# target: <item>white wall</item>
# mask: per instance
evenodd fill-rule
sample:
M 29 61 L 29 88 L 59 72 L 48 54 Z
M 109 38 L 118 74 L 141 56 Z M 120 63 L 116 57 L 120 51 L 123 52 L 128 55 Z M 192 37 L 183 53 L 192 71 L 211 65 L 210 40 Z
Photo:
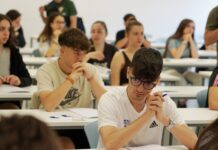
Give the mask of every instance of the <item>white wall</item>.
M 115 34 L 117 30 L 123 28 L 123 20 L 122 22 L 123 15 L 130 12 L 135 14 L 138 19 L 144 24 L 145 29 L 145 33 L 157 38 L 165 38 L 174 33 L 180 21 L 185 18 L 189 18 L 194 20 L 196 24 L 196 33 L 197 40 L 202 40 L 202 36 L 204 32 L 205 25 L 208 14 L 211 9 L 217 5 L 217 0 L 74 0 L 78 11 L 79 15 L 83 17 L 85 24 L 88 37 L 89 35 L 90 27 L 93 22 L 97 20 L 102 20 L 106 22 L 108 27 L 109 31 L 108 39 L 114 39 Z M 43 28 L 43 24 L 40 18 L 38 10 L 39 6 L 45 4 L 51 0 L 0 0 L 0 13 L 6 13 L 9 9 L 13 8 L 19 10 L 22 14 L 22 23 L 25 30 L 25 35 L 28 43 L 31 35 L 38 35 Z

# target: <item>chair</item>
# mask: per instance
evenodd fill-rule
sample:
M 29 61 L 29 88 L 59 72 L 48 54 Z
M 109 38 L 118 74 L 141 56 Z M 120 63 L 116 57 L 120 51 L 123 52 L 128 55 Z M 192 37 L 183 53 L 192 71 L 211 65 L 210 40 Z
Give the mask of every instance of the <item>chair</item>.
M 208 90 L 206 89 L 207 90 L 203 90 L 198 92 L 196 97 L 199 104 L 199 107 L 207 107 L 207 94 Z
M 95 122 L 92 122 L 84 126 L 85 133 L 87 137 L 90 147 L 91 148 L 95 148 L 97 147 L 99 135 L 98 130 L 98 121 L 93 121 Z

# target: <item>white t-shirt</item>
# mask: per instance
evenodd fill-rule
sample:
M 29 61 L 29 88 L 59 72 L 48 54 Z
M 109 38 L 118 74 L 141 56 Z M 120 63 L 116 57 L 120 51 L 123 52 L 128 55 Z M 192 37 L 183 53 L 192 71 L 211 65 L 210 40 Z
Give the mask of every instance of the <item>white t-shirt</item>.
M 109 91 L 102 96 L 99 103 L 98 107 L 99 119 L 99 129 L 104 126 L 113 126 L 117 128 L 123 128 L 129 124 L 134 121 L 146 112 L 146 104 L 144 108 L 141 112 L 137 112 L 132 105 L 127 95 L 127 87 L 121 87 L 123 88 L 118 88 L 114 90 Z M 164 127 L 162 123 L 158 122 L 156 118 L 154 117 L 149 121 L 148 121 L 142 129 L 130 140 L 126 146 L 131 147 L 141 146 L 151 144 L 161 144 L 163 128 Z M 176 105 L 175 104 L 169 96 L 168 95 L 164 97 L 165 102 L 164 100 L 163 106 L 164 112 L 174 123 L 179 124 L 185 124 L 184 120 L 182 118 L 179 114 L 176 109 Z M 102 140 L 99 136 L 98 148 L 103 148 Z
M 63 108 L 82 107 L 92 107 L 93 105 L 93 99 L 94 99 L 90 84 L 84 76 L 80 76 L 79 78 L 73 85 L 62 101 L 59 106 L 59 108 Z M 67 75 L 62 72 L 59 66 L 58 61 L 58 60 L 47 63 L 38 69 L 37 73 L 37 77 L 36 75 L 38 90 L 39 92 L 46 91 L 52 91 L 58 87 L 66 80 Z M 91 69 L 94 73 L 95 71 L 96 78 L 99 82 L 103 84 L 103 82 L 101 78 L 98 74 L 96 68 L 92 65 L 91 64 L 87 64 L 90 70 Z

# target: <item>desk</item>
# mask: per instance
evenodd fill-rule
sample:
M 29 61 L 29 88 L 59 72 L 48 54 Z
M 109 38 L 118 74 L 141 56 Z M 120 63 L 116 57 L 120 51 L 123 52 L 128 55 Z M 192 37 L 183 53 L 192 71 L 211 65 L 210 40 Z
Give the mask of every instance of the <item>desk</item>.
M 212 73 L 212 71 L 199 71 L 198 74 L 205 78 L 210 78 L 210 77 Z
M 44 122 L 53 129 L 83 129 L 84 125 L 86 125 L 86 124 L 97 120 L 97 118 L 78 118 L 78 115 L 68 110 L 58 110 L 54 112 L 47 112 L 43 110 L 38 110 L 34 109 L 30 110 L 25 109 L 21 110 L 0 110 L 0 116 L 9 116 L 14 114 L 23 115 L 30 115 L 35 117 Z M 62 116 L 63 114 L 67 116 L 68 117 L 64 117 Z
M 23 57 L 23 60 L 26 65 L 38 67 L 50 61 L 54 61 L 57 60 L 57 57 L 52 57 L 48 58 L 42 57 Z
M 205 125 L 209 124 L 214 120 L 217 118 L 218 118 L 218 111 L 207 109 L 209 108 L 178 108 L 178 110 L 181 115 L 187 124 L 190 125 L 194 126 Z
M 158 86 L 154 88 L 154 91 L 159 91 L 164 92 L 169 94 L 169 95 L 172 99 L 187 98 L 196 98 L 197 93 L 202 90 L 207 89 L 207 87 L 205 86 Z M 106 89 L 109 90 L 116 90 L 116 88 L 122 88 L 122 86 L 106 86 Z
M 8 100 L 15 101 L 30 100 L 34 92 L 37 91 L 37 87 L 35 86 L 31 86 L 22 88 L 6 85 L 1 85 L 0 88 L 0 101 Z
M 217 54 L 215 50 L 200 50 L 198 51 L 199 57 L 204 58 L 216 58 L 217 56 Z
M 20 48 L 20 51 L 21 55 L 32 55 L 34 50 L 34 48 L 26 47 L 24 48 Z
M 164 68 L 165 67 L 204 67 L 206 68 L 211 67 L 215 67 L 217 62 L 217 60 L 215 59 L 199 59 L 189 58 L 177 59 L 165 58 L 163 61 Z

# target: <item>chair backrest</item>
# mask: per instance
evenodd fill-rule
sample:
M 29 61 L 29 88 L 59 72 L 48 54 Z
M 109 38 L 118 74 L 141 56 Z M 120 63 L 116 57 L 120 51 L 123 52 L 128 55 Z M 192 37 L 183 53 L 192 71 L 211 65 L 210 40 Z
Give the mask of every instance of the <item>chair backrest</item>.
M 197 99 L 199 106 L 200 107 L 208 107 L 207 96 L 208 90 L 206 89 L 204 90 L 203 90 L 197 93 L 196 99 Z
M 95 122 L 92 122 L 84 126 L 85 133 L 87 137 L 90 147 L 91 148 L 96 148 L 98 143 L 99 136 L 98 129 L 98 121 L 93 121 Z

